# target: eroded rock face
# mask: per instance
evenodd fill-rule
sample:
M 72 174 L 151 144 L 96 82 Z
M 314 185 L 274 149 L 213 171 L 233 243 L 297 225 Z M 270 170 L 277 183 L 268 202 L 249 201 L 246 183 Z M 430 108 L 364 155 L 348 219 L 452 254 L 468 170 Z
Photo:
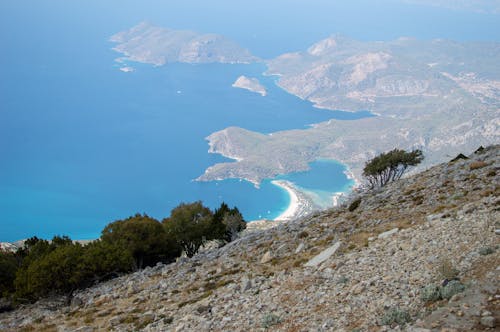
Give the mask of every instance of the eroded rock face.
M 278 331 L 300 330 L 337 331 L 368 330 L 381 331 L 399 330 L 408 331 L 479 331 L 485 328 L 493 329 L 498 325 L 500 300 L 498 277 L 500 236 L 495 233 L 499 229 L 500 147 L 496 146 L 450 163 L 435 166 L 421 173 L 390 184 L 382 190 L 357 194 L 362 202 L 355 211 L 348 211 L 348 204 L 301 219 L 280 223 L 273 223 L 271 228 L 246 231 L 240 239 L 223 247 L 204 251 L 190 259 L 182 259 L 170 265 L 159 265 L 76 292 L 72 306 L 66 306 L 63 301 L 43 301 L 0 315 L 0 330 L 12 331 L 23 329 L 40 330 L 57 328 L 62 331 L 86 330 L 203 331 L 253 331 L 273 323 L 270 329 Z M 457 281 L 467 286 L 464 291 L 444 300 L 426 303 L 421 297 L 423 287 L 443 285 L 442 261 L 448 261 L 458 272 Z M 405 326 L 379 326 L 387 314 L 396 310 L 411 319 Z M 322 256 L 321 263 L 314 268 L 303 266 L 316 256 Z M 396 228 L 390 236 L 378 236 Z

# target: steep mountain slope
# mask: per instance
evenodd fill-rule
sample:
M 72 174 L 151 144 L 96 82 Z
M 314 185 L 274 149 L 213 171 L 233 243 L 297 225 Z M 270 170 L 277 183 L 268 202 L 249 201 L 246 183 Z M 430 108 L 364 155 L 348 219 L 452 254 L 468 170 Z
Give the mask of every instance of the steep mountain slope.
M 349 204 L 296 221 L 278 224 L 268 229 L 250 230 L 238 240 L 218 249 L 207 250 L 190 259 L 182 259 L 171 265 L 161 265 L 103 283 L 76 294 L 70 306 L 58 305 L 56 300 L 45 301 L 0 315 L 0 330 L 121 331 L 137 330 L 154 331 L 251 331 L 257 330 L 296 331 L 383 331 L 391 330 L 432 331 L 475 331 L 494 328 L 500 318 L 499 268 L 500 222 L 500 145 L 471 154 L 470 159 L 460 159 L 433 167 L 417 175 L 400 180 L 380 190 L 357 194 Z M 451 279 L 456 277 L 466 290 L 453 296 L 445 285 L 441 292 L 446 299 L 429 299 L 429 286 L 442 285 L 443 275 Z

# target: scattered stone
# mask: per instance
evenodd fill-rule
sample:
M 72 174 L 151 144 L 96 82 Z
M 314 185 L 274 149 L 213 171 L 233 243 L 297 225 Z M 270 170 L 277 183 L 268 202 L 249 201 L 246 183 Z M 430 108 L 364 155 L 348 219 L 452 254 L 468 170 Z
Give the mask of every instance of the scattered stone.
M 493 314 L 489 311 L 486 310 L 482 312 L 481 315 L 483 317 L 487 316 L 491 316 Z
M 363 283 L 358 283 L 358 284 L 354 286 L 351 290 L 351 293 L 355 295 L 358 295 L 362 293 L 365 289 L 365 285 L 361 284 Z
M 383 239 L 387 238 L 391 236 L 399 231 L 399 228 L 395 228 L 388 231 L 382 233 L 378 235 L 378 239 Z
M 318 266 L 332 256 L 339 248 L 341 243 L 340 242 L 336 242 L 335 244 L 330 247 L 326 249 L 316 256 L 307 262 L 304 266 L 307 267 L 316 267 Z
M 241 289 L 244 293 L 252 288 L 252 281 L 247 278 L 243 278 L 241 284 Z
M 481 325 L 492 328 L 495 328 L 496 326 L 496 321 L 495 317 L 491 316 L 484 316 L 486 317 L 482 317 L 480 321 Z
M 93 332 L 96 330 L 93 327 L 89 326 L 85 326 L 78 328 L 72 331 L 75 332 Z
M 272 256 L 272 255 L 270 251 L 267 251 L 263 256 L 260 261 L 261 264 L 265 264 L 271 261 L 273 257 Z
M 296 249 L 294 253 L 297 254 L 301 252 L 304 248 L 305 246 L 303 242 L 302 241 Z

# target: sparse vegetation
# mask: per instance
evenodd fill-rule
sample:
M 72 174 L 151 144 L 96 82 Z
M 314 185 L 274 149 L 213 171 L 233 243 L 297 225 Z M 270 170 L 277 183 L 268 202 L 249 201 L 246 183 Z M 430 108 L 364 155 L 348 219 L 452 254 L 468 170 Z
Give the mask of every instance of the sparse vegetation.
M 356 199 L 350 203 L 349 208 L 348 206 L 348 211 L 352 212 L 358 208 L 361 202 L 361 198 L 358 198 Z
M 433 302 L 438 301 L 442 298 L 441 297 L 440 287 L 435 285 L 431 285 L 424 287 L 421 291 L 420 298 L 425 302 Z
M 262 317 L 261 323 L 261 327 L 267 329 L 271 327 L 280 323 L 281 322 L 281 318 L 278 316 L 272 313 L 268 313 Z
M 365 164 L 363 171 L 363 175 L 367 179 L 369 184 L 372 188 L 376 186 L 382 187 L 392 181 L 398 180 L 402 176 L 409 166 L 414 166 L 419 164 L 424 158 L 421 150 L 414 150 L 410 152 L 406 152 L 405 150 L 395 149 L 388 152 L 380 154 Z
M 486 162 L 482 161 L 475 161 L 477 162 L 472 162 L 469 167 L 471 169 L 469 170 L 474 170 L 482 168 L 488 165 Z
M 478 251 L 479 254 L 484 256 L 489 255 L 495 252 L 495 249 L 491 247 L 487 246 L 488 247 L 481 247 Z
M 396 324 L 402 326 L 403 326 L 411 321 L 411 317 L 409 313 L 407 311 L 399 309 L 400 308 L 393 308 L 386 312 L 384 316 L 382 317 L 381 321 L 381 325 L 389 325 Z
M 450 163 L 457 162 L 455 161 L 461 160 L 465 160 L 469 159 L 468 157 L 461 153 L 456 156 L 456 157 L 451 160 L 450 159 Z
M 440 292 L 441 298 L 445 299 L 449 299 L 454 295 L 462 292 L 465 290 L 465 286 L 462 284 L 457 280 L 451 280 L 444 286 L 440 287 Z

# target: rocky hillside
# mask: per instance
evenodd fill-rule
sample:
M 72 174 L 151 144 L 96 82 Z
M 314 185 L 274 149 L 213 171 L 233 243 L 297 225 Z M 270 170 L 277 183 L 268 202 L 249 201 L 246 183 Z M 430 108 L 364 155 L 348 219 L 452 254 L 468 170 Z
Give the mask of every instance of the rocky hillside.
M 238 240 L 218 249 L 207 250 L 190 259 L 184 258 L 173 264 L 161 265 L 109 281 L 75 294 L 70 306 L 65 306 L 62 299 L 53 299 L 22 307 L 12 312 L 0 314 L 0 331 L 101 331 L 105 330 L 126 331 L 373 331 L 473 331 L 494 330 L 499 324 L 500 310 L 500 246 L 500 145 L 475 153 L 468 159 L 460 159 L 433 167 L 419 174 L 391 184 L 381 190 L 359 194 L 344 206 L 291 222 L 282 223 L 268 229 L 249 230 Z

